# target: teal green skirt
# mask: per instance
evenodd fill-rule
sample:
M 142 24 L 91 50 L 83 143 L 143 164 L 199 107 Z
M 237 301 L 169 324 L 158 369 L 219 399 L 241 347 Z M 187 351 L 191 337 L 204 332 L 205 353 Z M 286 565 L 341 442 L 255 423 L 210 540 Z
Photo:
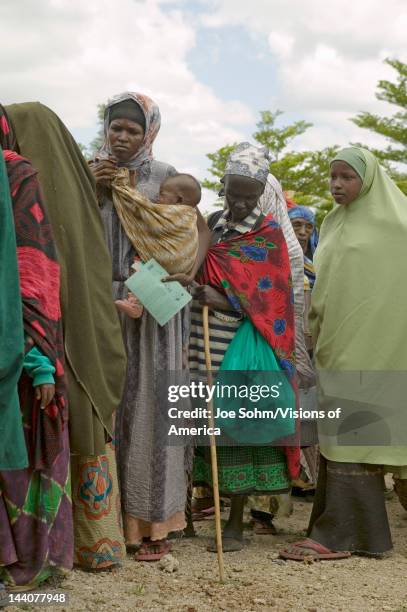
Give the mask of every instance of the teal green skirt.
M 234 447 L 217 447 L 219 489 L 222 496 L 246 495 L 268 495 L 289 492 L 291 485 L 284 452 L 280 447 L 246 446 Z M 212 478 L 210 454 L 210 447 L 199 447 L 196 452 L 194 463 L 193 478 L 195 486 L 212 487 Z

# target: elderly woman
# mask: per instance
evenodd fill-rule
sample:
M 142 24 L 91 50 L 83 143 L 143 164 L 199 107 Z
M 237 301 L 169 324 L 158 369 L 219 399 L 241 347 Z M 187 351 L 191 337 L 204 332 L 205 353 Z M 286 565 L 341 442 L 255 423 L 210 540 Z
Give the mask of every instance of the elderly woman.
M 162 328 L 145 310 L 140 319 L 134 319 L 121 314 L 122 330 L 127 350 L 128 362 L 125 390 L 117 417 L 117 452 L 124 518 L 125 539 L 129 550 L 138 549 L 135 560 L 157 561 L 171 548 L 166 538 L 170 532 L 182 530 L 185 526 L 185 509 L 187 485 L 187 468 L 190 463 L 189 452 L 180 447 L 169 447 L 163 437 L 158 417 L 160 410 L 166 410 L 166 398 L 159 387 L 160 371 L 182 370 L 183 364 L 183 351 L 187 345 L 189 330 L 189 313 L 184 311 L 176 315 Z M 126 93 L 116 97 L 108 104 L 105 114 L 105 142 L 92 167 L 97 186 L 107 242 L 113 261 L 113 296 L 116 301 L 126 298 L 128 290 L 125 285 L 137 254 L 120 221 L 113 203 L 111 184 L 119 166 L 128 168 L 130 184 L 152 201 L 157 201 L 161 184 L 167 177 L 176 173 L 174 167 L 153 158 L 152 146 L 160 127 L 160 113 L 157 105 L 145 95 Z M 198 212 L 198 229 L 201 239 L 197 260 L 191 275 L 191 280 L 202 260 L 208 244 L 206 224 Z
M 311 324 L 315 345 L 315 360 L 319 375 L 319 404 L 325 412 L 341 407 L 341 417 L 337 422 L 327 419 L 319 423 L 320 449 L 322 455 L 315 502 L 308 531 L 310 539 L 293 545 L 280 554 L 286 559 L 301 560 L 311 555 L 324 560 L 350 557 L 350 553 L 379 556 L 391 550 L 392 545 L 385 505 L 383 475 L 386 470 L 397 476 L 396 489 L 401 496 L 406 491 L 407 475 L 407 447 L 405 437 L 405 371 L 407 367 L 406 323 L 407 293 L 405 278 L 405 265 L 407 222 L 407 199 L 369 151 L 353 146 L 339 152 L 330 167 L 330 190 L 337 205 L 327 216 L 322 225 L 319 244 L 315 257 L 316 281 L 312 296 Z
M 0 457 L 0 578 L 13 589 L 35 588 L 50 577 L 62 576 L 71 569 L 73 558 L 73 536 L 69 468 L 68 412 L 64 374 L 64 358 L 62 324 L 59 298 L 60 274 L 50 225 L 45 211 L 37 178 L 37 172 L 28 161 L 11 150 L 15 145 L 15 138 L 4 109 L 0 106 L 0 139 L 6 163 L 14 221 L 10 228 L 15 236 L 22 305 L 8 314 L 15 319 L 12 327 L 8 327 L 5 345 L 11 352 L 20 350 L 22 337 L 14 347 L 23 323 L 26 347 L 22 373 L 19 380 L 19 419 L 14 411 L 13 400 L 7 407 L 7 427 L 1 427 L 3 432 Z M 7 454 L 8 433 L 12 433 L 15 446 Z M 14 365 L 14 374 L 21 373 L 17 359 Z M 13 286 L 5 285 L 7 298 Z M 20 426 L 24 424 L 24 436 Z
M 234 350 L 236 339 L 242 330 L 249 330 L 264 346 L 268 357 L 275 360 L 275 370 L 284 370 L 295 389 L 295 319 L 289 255 L 283 231 L 269 211 L 273 201 L 269 196 L 275 193 L 269 178 L 269 161 L 265 148 L 259 148 L 242 142 L 231 155 L 226 166 L 224 181 L 225 209 L 213 224 L 212 235 L 212 246 L 208 253 L 201 278 L 201 285 L 194 289 L 195 302 L 193 307 L 190 352 L 190 370 L 197 371 L 206 369 L 203 348 L 202 305 L 210 308 L 209 322 L 213 371 L 222 370 Z M 298 474 L 299 449 L 270 446 L 239 446 L 218 448 L 220 495 L 232 498 L 231 512 L 223 534 L 224 551 L 240 551 L 243 546 L 243 516 L 244 500 L 247 495 L 266 495 L 289 492 L 290 480 Z M 201 448 L 195 457 L 194 480 L 198 486 L 212 486 L 208 453 Z
M 61 268 L 61 304 L 66 362 L 67 395 L 69 404 L 69 423 L 75 547 L 74 562 L 83 569 L 100 570 L 112 568 L 120 564 L 125 554 L 121 525 L 120 501 L 118 491 L 115 456 L 111 443 L 113 426 L 112 417 L 120 402 L 125 369 L 125 355 L 118 317 L 111 299 L 111 262 L 105 243 L 92 174 L 75 141 L 63 123 L 51 110 L 39 103 L 14 104 L 7 109 L 15 131 L 18 150 L 30 159 L 38 170 L 46 210 L 49 216 Z

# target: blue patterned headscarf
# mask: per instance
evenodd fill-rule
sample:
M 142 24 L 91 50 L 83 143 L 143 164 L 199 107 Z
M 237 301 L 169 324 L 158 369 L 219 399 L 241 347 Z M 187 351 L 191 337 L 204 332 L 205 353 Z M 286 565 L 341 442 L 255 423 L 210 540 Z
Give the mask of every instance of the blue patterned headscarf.
M 314 229 L 310 237 L 308 245 L 307 253 L 304 253 L 304 273 L 307 277 L 312 288 L 315 282 L 315 271 L 312 259 L 318 243 L 318 233 L 316 227 L 316 220 L 315 215 L 309 207 L 305 206 L 295 206 L 288 209 L 288 213 L 290 220 L 297 219 L 304 219 L 313 225 Z
M 259 181 L 265 185 L 268 178 L 270 161 L 268 148 L 263 146 L 260 147 L 252 145 L 248 142 L 241 142 L 230 155 L 226 163 L 225 175 L 234 175 L 245 176 Z
M 300 218 L 304 219 L 313 225 L 314 227 L 313 233 L 311 235 L 309 240 L 309 244 L 311 255 L 313 256 L 317 246 L 318 242 L 318 232 L 316 226 L 316 218 L 314 213 L 309 207 L 305 206 L 297 206 L 288 209 L 288 214 L 291 220 Z

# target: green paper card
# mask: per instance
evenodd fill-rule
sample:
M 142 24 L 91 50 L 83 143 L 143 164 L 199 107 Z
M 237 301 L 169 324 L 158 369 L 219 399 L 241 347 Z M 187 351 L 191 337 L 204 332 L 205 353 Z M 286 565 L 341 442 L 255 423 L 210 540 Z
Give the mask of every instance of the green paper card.
M 140 301 L 153 318 L 162 326 L 164 325 L 181 310 L 192 300 L 192 296 L 184 289 L 180 283 L 172 281 L 167 283 L 161 281 L 162 278 L 169 275 L 166 271 L 156 260 L 152 259 L 141 266 L 140 270 L 131 276 L 125 283 L 129 289 Z

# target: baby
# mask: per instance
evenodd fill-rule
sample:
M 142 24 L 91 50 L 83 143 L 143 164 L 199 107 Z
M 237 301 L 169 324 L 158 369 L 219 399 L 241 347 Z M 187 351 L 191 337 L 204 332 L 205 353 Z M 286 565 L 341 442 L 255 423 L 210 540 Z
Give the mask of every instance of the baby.
M 167 205 L 176 204 L 189 206 L 195 208 L 199 203 L 201 199 L 201 187 L 199 182 L 191 175 L 183 173 L 181 173 L 167 177 L 161 184 L 157 203 Z
M 192 175 L 181 173 L 165 179 L 161 184 L 158 198 L 156 204 L 152 204 L 148 202 L 148 206 L 153 206 L 154 213 L 158 211 L 160 205 L 169 206 L 173 205 L 187 206 L 191 208 L 196 208 L 201 199 L 201 187 L 198 181 Z M 140 318 L 143 312 L 143 306 L 136 297 L 129 291 L 127 299 L 121 300 L 115 302 L 117 309 L 132 318 Z M 186 242 L 191 239 L 190 232 L 186 234 L 186 228 L 180 224 L 178 228 L 179 237 L 182 241 L 182 233 L 185 233 Z M 142 261 L 138 257 L 132 267 L 137 272 Z M 183 211 L 180 211 L 181 216 Z M 146 202 L 142 204 L 145 206 Z

